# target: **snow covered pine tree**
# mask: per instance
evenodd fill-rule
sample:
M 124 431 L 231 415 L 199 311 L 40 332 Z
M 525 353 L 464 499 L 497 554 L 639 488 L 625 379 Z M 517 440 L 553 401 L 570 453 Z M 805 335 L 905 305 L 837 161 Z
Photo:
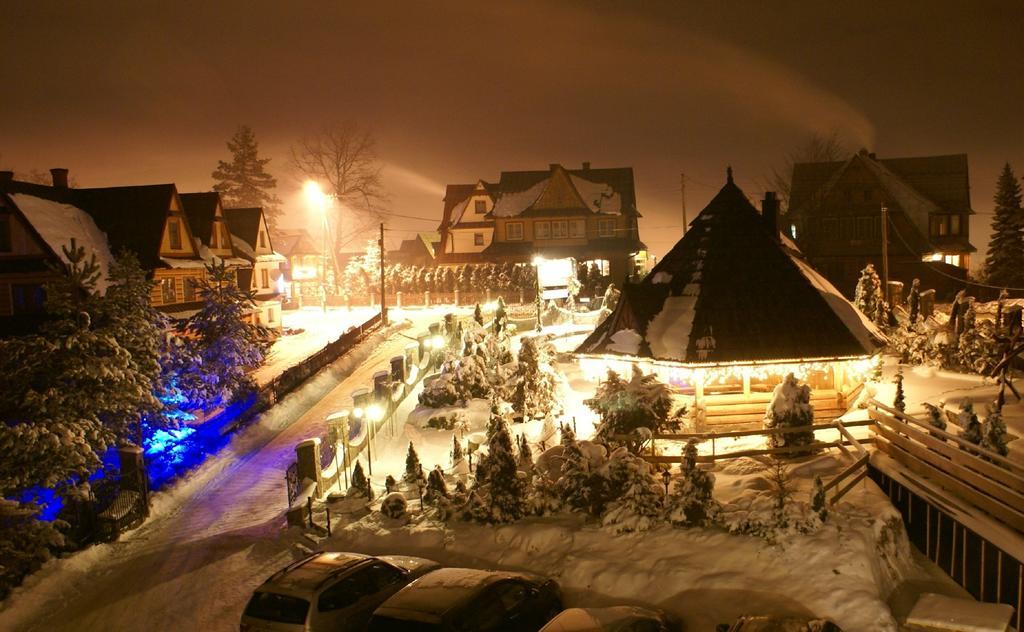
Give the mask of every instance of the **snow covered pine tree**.
M 516 459 L 513 449 L 511 437 L 503 420 L 499 420 L 497 430 L 493 435 L 488 447 L 488 453 L 482 457 L 480 465 L 487 473 L 486 481 L 475 486 L 474 492 L 481 501 L 470 506 L 468 517 L 474 520 L 487 523 L 501 523 L 514 521 L 524 516 L 526 507 L 523 481 L 518 477 Z
M 879 305 L 883 300 L 881 282 L 875 270 L 873 265 L 868 263 L 862 271 L 856 286 L 854 304 L 867 317 L 874 320 L 878 312 Z

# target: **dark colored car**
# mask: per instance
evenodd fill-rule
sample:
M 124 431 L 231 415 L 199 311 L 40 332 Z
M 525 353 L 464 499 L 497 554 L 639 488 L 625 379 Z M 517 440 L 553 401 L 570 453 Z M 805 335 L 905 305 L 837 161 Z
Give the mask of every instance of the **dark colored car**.
M 276 573 L 255 590 L 243 613 L 240 626 L 241 632 L 303 632 L 363 630 L 373 611 L 382 603 L 410 582 L 440 566 L 435 562 L 421 558 L 398 556 L 383 556 L 375 557 L 353 553 L 320 552 L 294 563 Z
M 374 632 L 537 632 L 562 609 L 560 591 L 555 581 L 527 573 L 451 568 L 443 568 L 415 580 L 383 603 L 372 616 L 367 630 Z

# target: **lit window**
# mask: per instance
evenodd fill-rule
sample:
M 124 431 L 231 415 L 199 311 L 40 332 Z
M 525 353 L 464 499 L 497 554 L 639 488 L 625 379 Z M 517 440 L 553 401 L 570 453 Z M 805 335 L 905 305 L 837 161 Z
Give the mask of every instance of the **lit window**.
M 484 245 L 484 235 L 481 233 L 474 233 L 474 246 L 480 246 Z
M 550 239 L 551 235 L 551 223 L 546 221 L 535 222 L 534 228 L 535 238 L 539 240 L 544 239 Z
M 616 229 L 616 219 L 600 219 L 598 222 L 598 237 L 614 237 Z
M 795 224 L 791 224 L 790 227 L 790 234 L 792 239 L 797 239 L 797 228 Z
M 176 302 L 176 286 L 174 277 L 162 279 L 160 283 L 163 303 L 167 304 Z
M 511 222 L 506 225 L 506 239 L 511 241 L 514 240 L 523 240 L 523 222 Z
M 956 254 L 948 254 L 943 257 L 944 262 L 950 265 L 956 266 L 960 266 L 960 255 Z
M 168 223 L 168 228 L 170 248 L 176 250 L 180 250 L 182 247 L 180 225 L 177 219 L 171 219 Z
M 484 200 L 475 200 L 475 210 L 476 214 L 485 214 L 487 211 L 487 202 Z

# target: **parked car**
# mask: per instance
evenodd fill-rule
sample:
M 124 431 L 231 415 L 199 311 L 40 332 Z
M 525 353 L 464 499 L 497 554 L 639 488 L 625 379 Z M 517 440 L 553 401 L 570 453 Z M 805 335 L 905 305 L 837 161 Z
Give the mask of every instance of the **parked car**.
M 572 608 L 563 611 L 542 628 L 541 632 L 677 632 L 682 629 L 681 624 L 677 619 L 662 611 L 630 606 L 616 606 L 604 608 Z
M 721 624 L 717 626 L 717 632 L 842 632 L 838 625 L 827 619 L 780 616 L 742 616 L 732 624 Z
M 513 632 L 536 632 L 562 609 L 560 592 L 556 582 L 533 574 L 454 568 L 445 568 L 433 572 L 414 581 L 384 602 L 372 616 L 368 628 L 369 632 L 488 632 L 492 631 Z
M 294 563 L 277 572 L 255 590 L 242 615 L 240 627 L 241 632 L 269 632 L 362 630 L 377 606 L 415 579 L 440 567 L 438 563 L 423 558 L 396 556 L 375 557 L 354 553 L 320 552 Z

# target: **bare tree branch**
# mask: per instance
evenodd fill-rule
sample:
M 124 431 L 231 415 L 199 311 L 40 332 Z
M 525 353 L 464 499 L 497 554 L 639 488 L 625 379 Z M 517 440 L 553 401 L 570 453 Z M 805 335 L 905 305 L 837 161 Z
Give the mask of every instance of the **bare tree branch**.
M 815 132 L 805 139 L 785 156 L 783 164 L 773 169 L 766 182 L 766 190 L 772 190 L 776 192 L 780 201 L 783 213 L 787 211 L 789 202 L 793 172 L 793 168 L 796 163 L 813 162 L 835 162 L 845 159 L 850 153 L 843 139 L 837 130 L 833 129 L 826 134 Z

